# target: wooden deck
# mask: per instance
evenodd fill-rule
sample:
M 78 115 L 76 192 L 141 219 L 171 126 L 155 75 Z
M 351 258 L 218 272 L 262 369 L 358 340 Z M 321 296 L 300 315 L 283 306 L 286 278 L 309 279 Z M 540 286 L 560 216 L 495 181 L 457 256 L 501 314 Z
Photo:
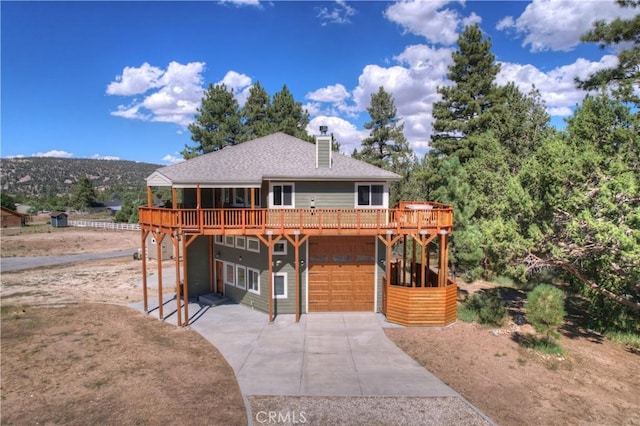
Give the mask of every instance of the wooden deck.
M 453 221 L 453 211 L 450 206 L 414 203 L 397 209 L 173 209 L 146 207 L 139 207 L 139 223 L 144 230 L 166 233 L 217 235 L 227 234 L 234 235 L 291 235 L 295 234 L 322 235 L 367 235 L 425 233 L 434 234 L 444 230 L 450 233 Z M 431 206 L 422 209 L 417 206 Z
M 449 284 L 445 287 L 410 287 L 391 285 L 385 286 L 386 296 L 386 315 L 387 321 L 407 326 L 445 326 L 456 321 L 457 313 L 457 286 L 452 280 L 447 280 Z

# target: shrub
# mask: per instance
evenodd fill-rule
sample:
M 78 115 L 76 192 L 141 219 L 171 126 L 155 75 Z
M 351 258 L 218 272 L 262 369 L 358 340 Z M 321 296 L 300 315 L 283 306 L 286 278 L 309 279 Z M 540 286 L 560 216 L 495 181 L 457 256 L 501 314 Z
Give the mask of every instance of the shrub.
M 507 317 L 507 310 L 497 288 L 486 291 L 474 294 L 467 300 L 466 307 L 476 313 L 478 322 L 482 324 L 497 325 L 503 325 Z
M 566 313 L 564 309 L 564 294 L 560 289 L 548 284 L 541 284 L 528 294 L 526 303 L 527 317 L 529 321 L 537 332 L 545 334 L 547 343 L 552 341 L 552 337 L 559 337 L 558 328 L 563 324 Z
M 469 308 L 469 306 L 465 303 L 458 305 L 457 310 L 457 318 L 462 321 L 467 323 L 471 323 L 477 321 L 477 315 L 475 311 Z

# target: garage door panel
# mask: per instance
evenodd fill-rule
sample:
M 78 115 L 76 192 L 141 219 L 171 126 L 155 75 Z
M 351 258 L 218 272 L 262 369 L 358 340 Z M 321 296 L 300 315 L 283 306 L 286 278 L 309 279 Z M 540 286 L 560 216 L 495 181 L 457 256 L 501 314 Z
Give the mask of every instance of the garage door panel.
M 372 311 L 374 307 L 374 294 L 375 244 L 371 238 L 361 237 L 317 237 L 310 240 L 309 249 L 309 311 Z

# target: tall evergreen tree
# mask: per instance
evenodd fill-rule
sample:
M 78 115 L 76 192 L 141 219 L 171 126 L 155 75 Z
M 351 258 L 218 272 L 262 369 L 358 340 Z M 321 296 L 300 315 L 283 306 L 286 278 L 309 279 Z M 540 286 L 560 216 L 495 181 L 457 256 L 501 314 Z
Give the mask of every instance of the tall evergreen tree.
M 449 66 L 447 77 L 455 85 L 438 87 L 438 91 L 442 96 L 442 100 L 433 104 L 433 133 L 431 146 L 441 155 L 454 155 L 459 157 L 463 165 L 471 155 L 473 148 L 466 137 L 474 133 L 480 133 L 490 128 L 490 118 L 487 113 L 495 104 L 497 95 L 494 80 L 500 69 L 500 65 L 495 63 L 495 57 L 491 52 L 492 45 L 489 38 L 484 38 L 479 26 L 475 24 L 464 28 L 458 39 L 458 50 L 453 53 L 453 64 Z
M 378 92 L 371 95 L 371 103 L 367 108 L 371 121 L 365 123 L 364 128 L 370 131 L 370 136 L 364 139 L 361 144 L 362 148 L 359 152 L 355 152 L 355 158 L 362 160 L 374 165 L 399 174 L 407 181 L 409 168 L 412 163 L 413 158 L 411 149 L 403 133 L 404 125 L 400 123 L 401 118 L 397 117 L 397 112 L 392 95 L 385 91 L 384 87 L 380 86 Z M 393 182 L 391 190 L 391 205 L 399 200 L 401 182 Z
M 634 91 L 640 90 L 640 13 L 627 20 L 618 18 L 608 23 L 604 21 L 597 21 L 594 25 L 593 29 L 582 36 L 582 41 L 598 43 L 601 48 L 622 43 L 626 43 L 630 45 L 621 49 L 618 54 L 618 65 L 614 68 L 597 71 L 584 81 L 577 80 L 578 85 L 585 89 L 591 89 L 614 85 L 618 94 L 622 99 L 635 103 L 636 107 L 640 106 L 640 99 Z M 616 0 L 619 5 L 626 8 L 637 8 L 640 4 L 639 0 Z
M 249 91 L 249 95 L 241 111 L 244 128 L 245 138 L 249 140 L 267 135 L 273 132 L 269 115 L 269 111 L 271 107 L 271 101 L 269 96 L 265 89 L 260 84 L 258 80 Z
M 70 201 L 73 208 L 80 211 L 87 211 L 96 200 L 96 192 L 89 178 L 86 175 L 81 177 L 79 181 L 73 187 Z
M 308 111 L 304 110 L 300 102 L 296 102 L 286 85 L 280 91 L 274 94 L 269 111 L 269 119 L 271 123 L 271 130 L 274 132 L 283 132 L 289 135 L 312 142 L 313 138 L 306 133 L 306 128 L 309 123 L 309 116 Z
M 195 118 L 195 122 L 190 124 L 188 128 L 192 134 L 191 139 L 196 142 L 196 146 L 186 146 L 182 153 L 183 157 L 187 159 L 224 148 L 225 146 L 237 144 L 243 140 L 241 118 L 238 103 L 234 97 L 232 92 L 228 91 L 225 83 L 215 85 L 211 84 L 205 93 Z

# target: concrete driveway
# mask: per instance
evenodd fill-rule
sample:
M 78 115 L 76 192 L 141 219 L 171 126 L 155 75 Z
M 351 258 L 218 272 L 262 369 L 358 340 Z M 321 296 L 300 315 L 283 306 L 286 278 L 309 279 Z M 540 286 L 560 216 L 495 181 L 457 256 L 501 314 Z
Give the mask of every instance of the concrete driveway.
M 297 324 L 293 315 L 280 315 L 270 324 L 266 314 L 238 304 L 226 303 L 216 306 L 205 306 L 190 302 L 189 309 L 191 327 L 214 345 L 233 368 L 242 393 L 246 399 L 250 424 L 261 423 L 258 415 L 264 412 L 264 406 L 284 412 L 301 403 L 305 413 L 325 420 L 311 424 L 361 424 L 367 418 L 365 423 L 438 425 L 445 424 L 468 425 L 490 425 L 494 423 L 457 393 L 402 351 L 386 337 L 382 326 L 389 326 L 383 316 L 373 313 L 323 313 L 303 315 Z M 175 299 L 173 294 L 164 297 L 164 320 L 175 324 Z M 158 316 L 157 301 L 149 300 L 150 316 Z M 142 302 L 131 306 L 142 311 Z

